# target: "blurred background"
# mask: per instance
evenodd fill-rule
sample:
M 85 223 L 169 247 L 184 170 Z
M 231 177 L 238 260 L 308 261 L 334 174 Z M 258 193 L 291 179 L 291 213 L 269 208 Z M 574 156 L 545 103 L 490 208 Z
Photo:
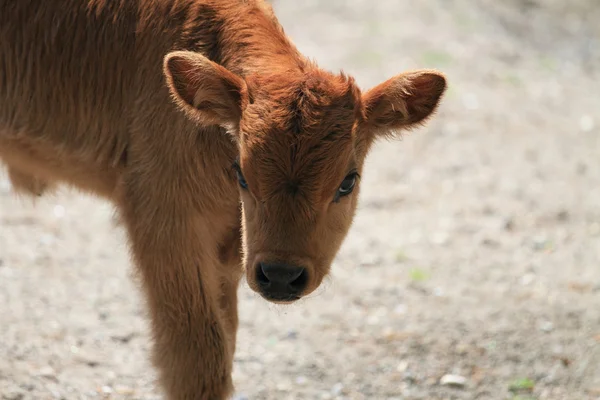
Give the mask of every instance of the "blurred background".
M 357 219 L 334 265 L 331 277 L 316 295 L 286 308 L 267 304 L 241 284 L 240 328 L 234 375 L 238 399 L 395 399 L 600 399 L 600 3 L 596 0 L 419 0 L 320 0 L 276 1 L 273 6 L 282 24 L 302 52 L 316 59 L 323 68 L 354 74 L 361 88 L 368 88 L 406 69 L 436 68 L 446 73 L 450 86 L 437 116 L 426 126 L 396 141 L 380 142 L 368 158 Z M 92 198 L 65 191 L 33 203 L 13 197 L 4 172 L 0 176 L 0 398 L 4 400 L 39 399 L 154 399 L 154 372 L 147 360 L 149 345 L 144 308 L 132 272 L 122 231 L 114 226 L 110 205 Z

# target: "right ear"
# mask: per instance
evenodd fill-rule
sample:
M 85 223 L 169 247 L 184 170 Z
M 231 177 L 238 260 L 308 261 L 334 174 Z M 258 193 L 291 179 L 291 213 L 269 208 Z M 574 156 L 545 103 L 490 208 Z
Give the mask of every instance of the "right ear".
M 163 69 L 171 95 L 180 108 L 184 110 L 188 116 L 202 124 L 226 126 L 238 125 L 244 108 L 248 100 L 247 87 L 243 79 L 230 71 L 199 53 L 187 51 L 175 51 L 165 55 Z
M 387 136 L 404 129 L 409 129 L 425 123 L 433 114 L 438 106 L 447 86 L 445 75 L 433 70 L 418 70 L 400 74 L 374 87 L 363 95 L 363 103 L 365 107 L 365 124 L 368 130 L 377 136 Z

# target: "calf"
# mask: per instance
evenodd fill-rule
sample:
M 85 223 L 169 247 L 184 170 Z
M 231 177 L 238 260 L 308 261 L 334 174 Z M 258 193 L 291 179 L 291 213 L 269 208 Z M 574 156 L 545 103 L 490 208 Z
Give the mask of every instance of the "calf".
M 160 372 L 160 382 L 169 399 L 223 399 L 232 393 L 231 371 L 238 323 L 236 290 L 244 271 L 250 287 L 271 302 L 291 303 L 319 287 L 350 227 L 357 203 L 363 161 L 375 140 L 423 124 L 435 110 L 446 87 L 445 77 L 435 71 L 421 70 L 400 74 L 363 93 L 350 76 L 326 72 L 300 54 L 285 34 L 269 5 L 261 0 L 0 0 L 0 158 L 7 168 L 15 190 L 38 196 L 61 182 L 108 199 L 116 206 L 128 235 L 133 260 L 140 275 L 151 316 L 155 364 Z

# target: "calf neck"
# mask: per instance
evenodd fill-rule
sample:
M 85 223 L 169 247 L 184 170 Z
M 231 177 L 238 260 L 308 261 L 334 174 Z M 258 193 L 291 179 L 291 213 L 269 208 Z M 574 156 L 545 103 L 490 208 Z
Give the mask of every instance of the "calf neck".
M 325 71 L 299 53 L 285 34 L 269 5 L 261 0 L 0 0 L 0 157 L 17 192 L 38 196 L 62 183 L 108 199 L 116 206 L 128 235 L 132 257 L 143 284 L 153 328 L 154 362 L 160 372 L 160 381 L 169 399 L 225 399 L 232 392 L 231 371 L 238 322 L 236 291 L 244 271 L 250 287 L 271 302 L 288 303 L 307 295 L 320 285 L 350 227 L 356 208 L 363 165 L 371 145 L 378 139 L 423 124 L 433 114 L 447 85 L 444 76 L 426 69 L 396 75 L 363 93 L 350 76 Z

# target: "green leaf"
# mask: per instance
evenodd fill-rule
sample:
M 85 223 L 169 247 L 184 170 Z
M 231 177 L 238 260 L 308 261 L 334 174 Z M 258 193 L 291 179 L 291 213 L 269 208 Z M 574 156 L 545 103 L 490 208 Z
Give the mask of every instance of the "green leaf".
M 528 378 L 520 378 L 511 382 L 509 386 L 509 390 L 513 392 L 520 391 L 531 391 L 533 390 L 535 386 L 535 382 Z

